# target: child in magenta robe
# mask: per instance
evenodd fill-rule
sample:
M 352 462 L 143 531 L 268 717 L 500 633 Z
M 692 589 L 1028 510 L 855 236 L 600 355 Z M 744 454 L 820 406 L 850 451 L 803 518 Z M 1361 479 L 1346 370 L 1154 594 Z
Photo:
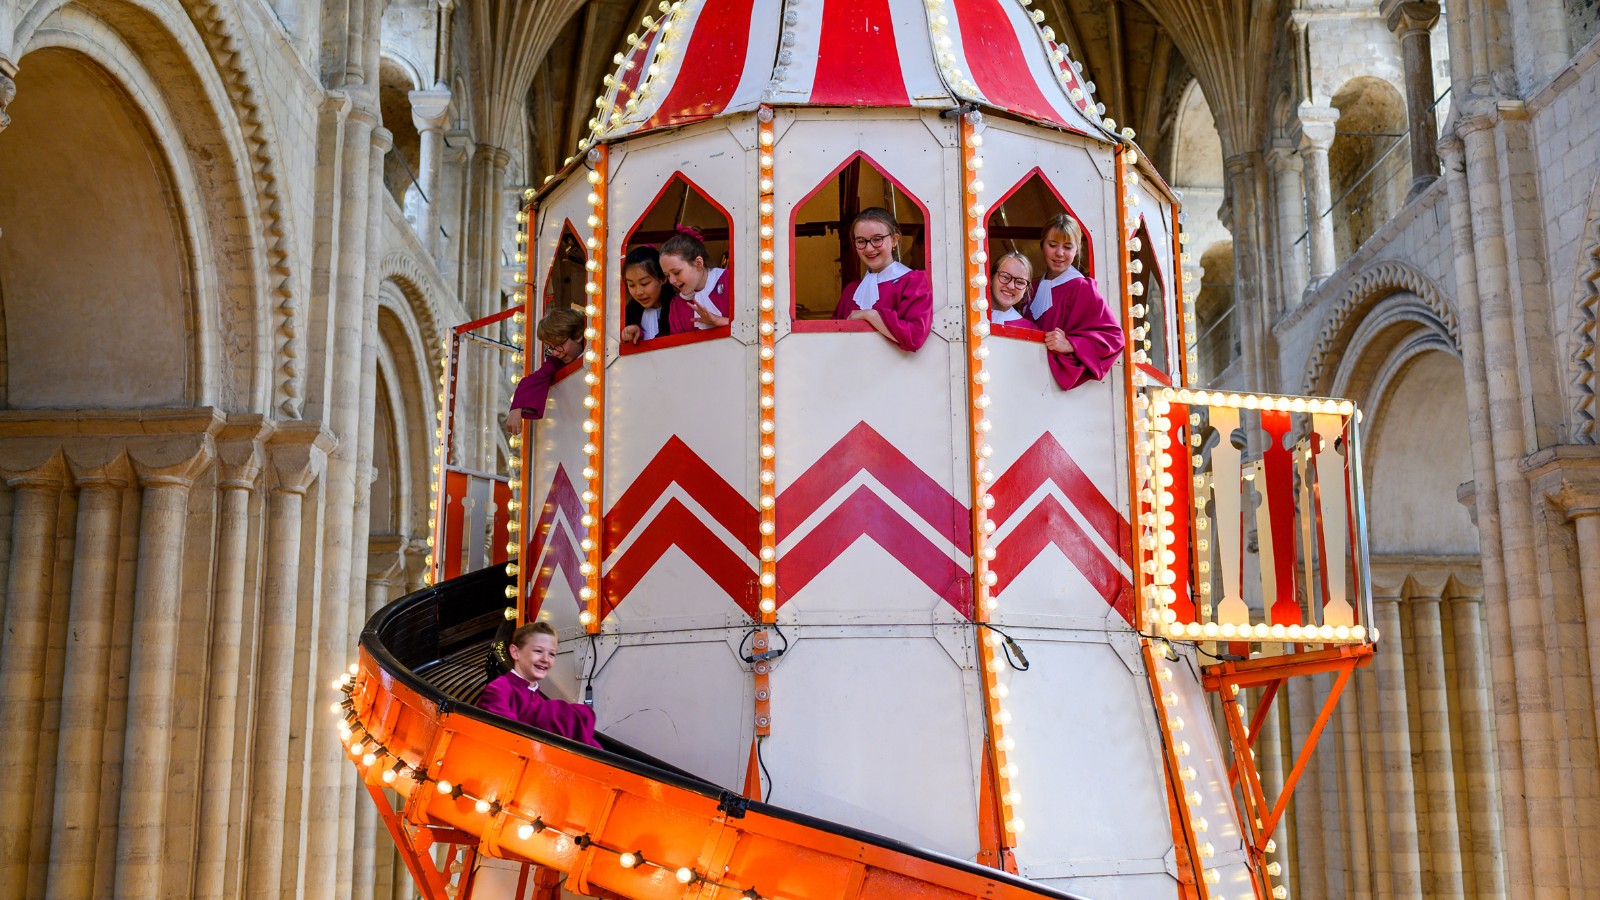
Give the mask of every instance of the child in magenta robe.
M 990 278 L 990 300 L 988 314 L 991 325 L 1003 325 L 1037 332 L 1038 326 L 1023 315 L 1019 308 L 1031 293 L 1032 263 L 1025 255 L 1015 250 L 1000 256 Z
M 660 254 L 653 246 L 637 247 L 627 254 L 624 261 L 624 283 L 629 296 L 624 315 L 624 326 L 621 332 L 621 341 L 634 344 L 661 336 L 688 332 L 694 329 L 696 316 L 692 305 L 676 293 L 668 283 L 660 263 Z
M 561 308 L 548 313 L 536 328 L 536 337 L 545 347 L 545 356 L 540 366 L 527 376 L 521 379 L 515 390 L 506 422 L 507 431 L 519 432 L 524 417 L 536 420 L 543 417 L 549 391 L 558 372 L 579 357 L 583 350 L 583 335 L 586 319 L 577 309 Z
M 887 209 L 872 207 L 860 212 L 853 221 L 851 231 L 856 252 L 866 273 L 861 279 L 846 285 L 835 311 L 833 318 L 865 321 L 886 338 L 904 350 L 916 351 L 924 344 L 931 331 L 933 302 L 931 285 L 926 272 L 911 269 L 896 259 L 901 231 L 894 216 Z
M 477 704 L 484 711 L 599 748 L 595 736 L 595 714 L 589 707 L 548 697 L 539 690 L 539 683 L 549 672 L 555 661 L 557 646 L 557 637 L 553 628 L 543 621 L 523 624 L 513 633 L 508 649 L 514 664 L 512 670 L 486 685 Z
M 691 227 L 676 226 L 677 233 L 662 246 L 659 256 L 660 266 L 670 283 L 690 304 L 695 316 L 694 328 L 706 329 L 728 325 L 731 319 L 732 301 L 731 273 L 724 269 L 709 267 L 709 257 L 701 232 Z
M 1094 282 L 1073 266 L 1078 248 L 1082 243 L 1081 227 L 1070 215 L 1063 213 L 1047 224 L 1041 235 L 1041 244 L 1046 261 L 1046 275 L 1038 284 L 1025 313 L 1046 336 L 1045 343 L 1052 375 L 1063 390 L 1070 390 L 1089 380 L 1103 379 L 1125 346 L 1124 332 L 1112 314 Z

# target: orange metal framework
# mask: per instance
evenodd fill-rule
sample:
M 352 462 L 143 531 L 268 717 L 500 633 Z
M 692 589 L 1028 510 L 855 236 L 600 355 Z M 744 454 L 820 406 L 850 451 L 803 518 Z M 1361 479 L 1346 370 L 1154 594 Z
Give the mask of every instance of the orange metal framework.
M 1221 694 L 1223 718 L 1227 728 L 1234 759 L 1229 771 L 1230 784 L 1239 788 L 1236 796 L 1248 839 L 1252 875 L 1259 898 L 1273 896 L 1272 878 L 1279 874 L 1277 864 L 1267 862 L 1266 855 L 1273 850 L 1271 836 L 1282 817 L 1320 737 L 1355 669 L 1371 664 L 1374 648 L 1371 644 L 1343 646 L 1251 660 L 1225 662 L 1203 668 L 1203 684 L 1207 690 Z M 1268 804 L 1253 750 L 1256 738 L 1283 683 L 1290 677 L 1315 675 L 1329 672 L 1336 673 L 1331 687 L 1274 803 Z M 1248 727 L 1243 723 L 1242 706 L 1237 700 L 1240 689 L 1264 688 Z
M 541 867 L 541 884 L 553 888 L 555 872 L 565 877 L 566 890 L 592 896 L 616 895 L 647 900 L 691 898 L 959 898 L 976 896 L 1004 900 L 1061 895 L 1007 875 L 793 815 L 752 806 L 734 795 L 715 796 L 657 773 L 616 765 L 580 744 L 497 727 L 479 714 L 426 697 L 405 683 L 408 674 L 386 671 L 364 643 L 355 674 L 344 683 L 345 745 L 424 898 L 468 897 L 474 857 L 485 856 Z M 429 851 L 433 843 L 451 844 L 444 867 L 437 867 Z M 396 810 L 385 791 L 394 791 L 400 801 Z

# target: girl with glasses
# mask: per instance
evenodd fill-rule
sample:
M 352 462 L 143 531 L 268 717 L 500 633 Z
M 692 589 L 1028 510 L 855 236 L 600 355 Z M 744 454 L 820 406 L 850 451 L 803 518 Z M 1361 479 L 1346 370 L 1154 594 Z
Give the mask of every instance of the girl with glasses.
M 1024 313 L 1044 333 L 1051 373 L 1062 390 L 1070 390 L 1089 380 L 1103 379 L 1126 344 L 1124 334 L 1093 280 L 1086 277 L 1074 266 L 1079 248 L 1083 242 L 1081 227 L 1070 215 L 1063 213 L 1048 223 L 1041 233 L 1041 246 L 1046 262 L 1046 271 Z
M 1031 294 L 1032 263 L 1023 253 L 1012 251 L 1001 256 L 997 262 L 990 278 L 990 294 L 989 317 L 991 325 L 1004 325 L 1037 331 L 1037 326 L 1023 315 L 1018 308 Z
M 895 217 L 886 209 L 873 207 L 861 211 L 852 222 L 851 233 L 855 250 L 865 272 L 861 279 L 846 285 L 833 318 L 864 321 L 904 351 L 917 351 L 930 334 L 933 308 L 931 285 L 926 272 L 911 269 L 896 259 L 900 229 Z
M 659 254 L 660 266 L 670 283 L 692 306 L 695 316 L 694 327 L 704 329 L 729 325 L 732 302 L 731 276 L 724 268 L 711 268 L 702 233 L 692 227 L 679 225 L 674 236 L 663 245 Z

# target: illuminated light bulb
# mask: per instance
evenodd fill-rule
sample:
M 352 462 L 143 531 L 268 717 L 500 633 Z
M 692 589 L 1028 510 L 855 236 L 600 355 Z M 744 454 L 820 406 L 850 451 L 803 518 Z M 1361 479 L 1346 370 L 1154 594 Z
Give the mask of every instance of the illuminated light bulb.
M 582 610 L 579 615 L 579 619 L 580 623 L 586 626 L 590 624 L 594 621 L 594 616 L 589 610 Z
M 679 882 L 683 884 L 688 884 L 692 883 L 697 879 L 695 874 L 689 867 L 680 867 L 676 872 L 676 877 Z
M 1021 834 L 1025 829 L 1025 821 L 1019 818 L 1013 818 L 1007 822 L 1007 826 L 1010 831 L 1015 834 Z
M 1271 876 L 1276 877 L 1280 875 L 1282 870 L 1281 866 L 1278 862 L 1274 861 L 1268 863 L 1266 867 L 1267 873 Z
M 641 857 L 635 853 L 630 851 L 619 854 L 619 865 L 624 868 L 629 869 L 636 867 L 641 861 Z
M 382 781 L 387 784 L 393 784 L 397 779 L 397 773 L 392 769 L 386 769 L 381 776 Z
M 525 823 L 518 827 L 516 833 L 518 838 L 525 841 L 531 839 L 535 831 L 533 825 Z
M 1282 885 L 1273 886 L 1272 895 L 1276 900 L 1285 900 L 1288 896 L 1286 887 Z
M 774 601 L 770 599 L 764 599 L 760 601 L 759 608 L 763 614 L 770 614 L 775 612 L 776 605 Z
M 1192 767 L 1185 767 L 1179 771 L 1181 780 L 1188 781 L 1193 781 L 1198 777 L 1196 770 Z
M 361 763 L 363 766 L 370 767 L 375 763 L 377 758 L 375 753 L 367 752 L 361 758 Z
M 491 808 L 489 801 L 485 799 L 479 799 L 475 805 L 476 812 L 480 814 L 487 814 Z
M 1265 853 L 1276 853 L 1276 845 L 1275 840 L 1269 838 L 1263 848 Z
M 1218 884 L 1221 878 L 1220 873 L 1217 869 L 1210 868 L 1203 871 L 1203 878 L 1207 884 Z
M 1184 721 L 1180 716 L 1174 715 L 1169 715 L 1167 722 L 1170 730 L 1175 731 L 1179 731 L 1183 729 L 1184 725 Z
M 436 782 L 436 789 L 441 794 L 450 794 L 454 788 L 448 780 L 441 779 Z

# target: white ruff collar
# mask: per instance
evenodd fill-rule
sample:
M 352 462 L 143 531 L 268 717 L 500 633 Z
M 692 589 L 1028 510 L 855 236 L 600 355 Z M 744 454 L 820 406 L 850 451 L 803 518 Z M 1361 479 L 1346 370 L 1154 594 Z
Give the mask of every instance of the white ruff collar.
M 879 298 L 879 285 L 893 282 L 911 271 L 909 267 L 898 261 L 893 261 L 880 272 L 867 272 L 858 284 L 852 298 L 857 307 L 863 310 L 872 309 Z
M 1073 266 L 1069 266 L 1064 272 L 1053 278 L 1046 278 L 1041 281 L 1029 308 L 1029 312 L 1035 320 L 1051 308 L 1053 301 L 1052 293 L 1054 287 L 1085 276 Z
M 991 324 L 1004 324 L 1010 322 L 1022 320 L 1024 318 L 1015 306 L 1010 309 L 1005 309 L 991 308 Z

